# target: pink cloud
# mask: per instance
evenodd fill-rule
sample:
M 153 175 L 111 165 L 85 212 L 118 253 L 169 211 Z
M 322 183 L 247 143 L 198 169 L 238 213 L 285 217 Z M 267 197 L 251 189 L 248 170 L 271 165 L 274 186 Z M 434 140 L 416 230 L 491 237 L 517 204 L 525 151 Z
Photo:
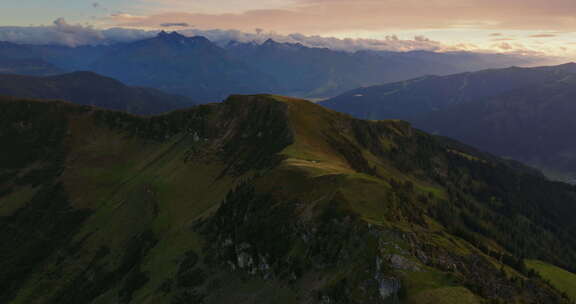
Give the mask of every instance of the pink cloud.
M 492 39 L 492 41 L 514 41 L 517 39 L 513 38 L 499 38 L 495 39 Z
M 301 32 L 311 34 L 317 34 L 340 31 L 365 30 L 381 31 L 386 30 L 421 29 L 437 29 L 467 27 L 490 29 L 558 30 L 565 31 L 576 31 L 576 0 L 509 0 L 505 1 L 497 0 L 337 0 L 287 0 L 285 5 L 277 5 L 277 9 L 254 9 L 235 13 L 219 14 L 199 13 L 193 9 L 176 12 L 166 12 L 167 8 L 163 8 L 164 13 L 152 14 L 141 20 L 127 20 L 118 16 L 112 19 L 119 25 L 140 26 L 155 26 L 168 22 L 186 22 L 202 28 L 230 28 L 244 30 L 251 30 L 256 27 L 287 33 L 292 32 Z M 177 0 L 146 0 L 160 4 L 167 1 L 183 3 Z
M 555 34 L 533 34 L 535 35 L 531 35 L 528 37 L 533 38 L 550 38 L 558 36 Z

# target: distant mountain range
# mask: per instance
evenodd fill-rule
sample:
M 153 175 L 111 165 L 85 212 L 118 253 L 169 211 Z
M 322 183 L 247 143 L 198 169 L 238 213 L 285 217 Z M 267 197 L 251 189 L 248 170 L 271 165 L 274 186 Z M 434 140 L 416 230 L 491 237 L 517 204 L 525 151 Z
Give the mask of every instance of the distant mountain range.
M 74 48 L 59 46 L 18 45 L 4 42 L 0 46 L 0 69 L 7 73 L 34 75 L 46 75 L 83 70 L 94 71 L 103 75 L 115 78 L 129 85 L 152 87 L 203 101 L 219 101 L 231 94 L 244 93 L 274 93 L 313 97 L 329 97 L 357 87 L 407 79 L 429 74 L 443 75 L 466 71 L 515 65 L 534 64 L 533 59 L 511 55 L 481 54 L 460 52 L 448 53 L 437 53 L 424 51 L 400 52 L 360 51 L 352 53 L 321 48 L 311 48 L 299 44 L 281 43 L 269 40 L 262 44 L 232 42 L 225 45 L 218 45 L 203 37 L 186 37 L 177 33 L 162 32 L 156 37 L 129 43 L 122 43 L 106 46 L 85 46 Z M 14 64 L 27 59 L 27 64 Z
M 62 102 L 0 97 L 0 243 L 0 303 L 73 304 L 123 303 L 220 304 L 226 303 L 339 304 L 425 303 L 444 304 L 516 303 L 569 304 L 576 300 L 576 222 L 576 187 L 551 181 L 521 164 L 497 158 L 460 143 L 424 133 L 401 121 L 364 121 L 333 111 L 304 100 L 271 95 L 235 96 L 224 101 L 151 117 L 141 117 Z
M 371 51 L 360 51 L 353 53 L 332 50 L 324 48 L 310 48 L 300 44 L 286 43 L 279 43 L 272 40 L 268 40 L 262 44 L 232 42 L 226 47 L 232 55 L 269 75 L 273 75 L 280 85 L 284 94 L 313 97 L 333 96 L 350 89 L 363 86 L 408 79 L 424 75 L 443 75 L 452 73 L 497 67 L 507 67 L 514 64 L 525 64 L 529 62 L 509 56 L 490 54 L 456 53 L 438 53 L 423 51 L 399 52 Z
M 445 76 L 425 77 L 407 81 L 356 89 L 320 103 L 325 106 L 335 110 L 348 113 L 356 117 L 372 119 L 386 119 L 391 118 L 408 120 L 424 130 L 455 138 L 466 143 L 496 154 L 525 162 L 547 171 L 550 176 L 571 179 L 576 177 L 576 145 L 572 139 L 576 137 L 576 102 L 576 64 L 570 63 L 558 66 L 531 68 L 514 68 L 491 70 Z
M 19 75 L 0 75 L 0 95 L 40 99 L 56 99 L 65 100 L 84 105 L 90 105 L 113 110 L 119 110 L 135 114 L 156 114 L 192 106 L 197 103 L 187 97 L 164 93 L 156 89 L 127 86 L 116 80 L 90 72 L 75 72 L 61 75 L 40 77 Z
M 231 57 L 229 53 L 203 37 L 186 37 L 175 32 L 170 34 L 162 32 L 157 37 L 132 43 L 104 55 L 93 63 L 92 68 L 96 72 L 122 80 L 129 84 L 141 85 L 155 87 L 170 92 L 192 96 L 200 100 L 213 101 L 218 101 L 233 93 L 247 93 L 268 92 L 276 89 L 274 79 Z

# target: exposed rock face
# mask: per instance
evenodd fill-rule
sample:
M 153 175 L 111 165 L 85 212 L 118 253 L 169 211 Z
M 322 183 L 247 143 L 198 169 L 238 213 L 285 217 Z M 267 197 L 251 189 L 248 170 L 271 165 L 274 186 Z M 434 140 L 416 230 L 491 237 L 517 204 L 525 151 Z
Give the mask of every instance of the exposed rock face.
M 379 280 L 378 279 L 379 291 L 380 295 L 384 301 L 392 297 L 397 297 L 397 295 L 401 289 L 401 283 L 399 279 L 393 278 L 383 278 Z
M 392 277 L 386 277 L 383 273 L 383 260 L 379 257 L 377 257 L 376 262 L 376 271 L 374 279 L 377 281 L 379 293 L 383 300 L 386 300 L 391 297 L 396 297 L 401 289 L 402 285 L 400 280 L 396 278 Z
M 407 259 L 400 255 L 394 254 L 389 257 L 389 262 L 392 268 L 399 270 L 419 271 L 420 269 L 417 264 Z

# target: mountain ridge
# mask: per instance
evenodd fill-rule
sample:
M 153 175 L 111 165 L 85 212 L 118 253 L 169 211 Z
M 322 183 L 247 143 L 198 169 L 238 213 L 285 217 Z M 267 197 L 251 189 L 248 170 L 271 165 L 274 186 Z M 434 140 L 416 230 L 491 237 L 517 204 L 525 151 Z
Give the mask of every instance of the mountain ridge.
M 1 252 L 1 301 L 17 303 L 98 303 L 105 302 L 138 303 L 236 303 L 241 296 L 245 303 L 376 303 L 399 300 L 410 303 L 432 298 L 438 303 L 497 301 L 527 303 L 568 303 L 568 299 L 525 266 L 524 258 L 538 259 L 570 270 L 576 258 L 573 223 L 569 217 L 576 206 L 575 188 L 548 180 L 516 165 L 429 135 L 401 121 L 362 121 L 300 99 L 271 95 L 232 96 L 222 103 L 202 105 L 157 116 L 143 117 L 61 102 L 1 98 L 0 141 L 10 144 L 0 152 L 0 235 L 8 250 Z
M 164 32 L 153 38 L 133 42 L 115 51 L 106 54 L 94 62 L 90 68 L 98 73 L 116 78 L 129 84 L 155 87 L 172 93 L 190 96 L 203 101 L 219 101 L 232 92 L 244 93 L 265 92 L 275 87 L 274 79 L 246 65 L 242 62 L 235 60 L 223 49 L 203 37 L 188 37 L 175 33 L 169 34 Z
M 130 113 L 146 115 L 155 114 L 192 106 L 197 103 L 186 97 L 168 94 L 152 88 L 130 87 L 114 79 L 102 76 L 93 72 L 79 71 L 71 73 L 40 77 L 18 75 L 0 74 L 0 95 L 4 95 L 42 99 L 57 99 L 68 100 L 76 103 L 103 107 L 109 109 L 126 111 Z
M 474 101 L 532 85 L 561 79 L 576 72 L 576 65 L 567 63 L 562 65 L 528 68 L 512 67 L 504 69 L 492 69 L 475 72 L 468 72 L 444 76 L 426 76 L 410 80 L 363 88 L 359 88 L 322 102 L 322 104 L 330 108 L 351 114 L 356 117 L 373 119 L 396 118 L 409 120 L 432 111 L 440 110 L 452 104 Z

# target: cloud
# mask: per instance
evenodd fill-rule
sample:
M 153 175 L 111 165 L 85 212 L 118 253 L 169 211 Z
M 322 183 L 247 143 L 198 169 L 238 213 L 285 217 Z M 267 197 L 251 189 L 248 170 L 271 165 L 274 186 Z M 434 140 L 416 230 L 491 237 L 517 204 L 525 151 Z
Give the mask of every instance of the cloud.
M 492 37 L 496 37 L 503 36 L 503 34 L 501 33 L 491 33 L 490 36 Z
M 535 34 L 528 36 L 531 38 L 548 38 L 557 37 L 557 35 L 555 34 Z
M 268 39 L 273 39 L 279 42 L 298 43 L 311 47 L 320 47 L 348 51 L 354 51 L 371 49 L 376 50 L 404 51 L 417 50 L 439 50 L 443 47 L 440 43 L 419 35 L 411 39 L 401 39 L 393 35 L 387 36 L 383 39 L 343 39 L 313 35 L 305 35 L 296 33 L 284 35 L 266 31 L 258 27 L 254 32 L 248 33 L 237 30 L 210 30 L 188 29 L 179 31 L 188 36 L 205 36 L 209 39 L 221 45 L 225 45 L 231 41 L 248 42 L 253 42 L 261 43 Z M 123 28 L 119 27 L 101 30 L 92 27 L 75 24 L 70 24 L 63 18 L 57 18 L 52 25 L 46 26 L 16 27 L 0 27 L 0 41 L 6 41 L 25 44 L 47 44 L 62 45 L 74 47 L 85 45 L 101 45 L 119 42 L 129 42 L 154 37 L 159 30 L 147 30 Z M 189 23 L 170 22 L 160 25 L 164 27 L 189 27 Z M 118 13 L 124 18 L 138 20 L 141 16 Z
M 191 26 L 187 23 L 181 22 L 183 23 L 163 23 L 159 25 L 162 27 L 189 27 Z
M 138 22 L 147 19 L 147 17 L 146 16 L 142 16 L 130 14 L 128 13 L 119 12 L 111 15 L 110 18 L 124 20 L 132 22 Z
M 115 18 L 116 25 L 141 26 L 150 26 L 173 21 L 192 23 L 201 28 L 230 28 L 249 31 L 256 27 L 268 29 L 283 33 L 298 32 L 309 34 L 324 34 L 349 31 L 372 31 L 461 28 L 535 30 L 549 30 L 576 31 L 576 1 L 570 0 L 451 0 L 299 0 L 274 1 L 275 6 L 265 5 L 266 9 L 237 10 L 233 13 L 209 13 L 195 9 L 198 2 L 166 0 L 145 0 L 149 3 L 163 4 L 162 11 L 152 12 L 145 18 L 136 22 L 119 18 Z M 186 3 L 191 3 L 189 9 L 167 12 L 168 2 L 185 7 Z M 260 0 L 263 5 L 271 1 Z M 259 1 L 251 0 L 252 4 Z
M 515 43 L 501 44 L 510 41 L 508 37 L 501 37 L 492 45 L 480 46 L 470 43 L 447 44 L 422 36 L 416 36 L 410 39 L 403 39 L 395 35 L 388 35 L 380 39 L 367 39 L 339 38 L 316 35 L 307 35 L 299 33 L 283 34 L 261 28 L 253 29 L 248 32 L 237 30 L 222 30 L 218 29 L 204 30 L 193 28 L 189 28 L 178 31 L 187 36 L 204 36 L 223 47 L 232 41 L 262 43 L 268 39 L 272 39 L 279 42 L 297 43 L 310 47 L 328 48 L 338 50 L 351 52 L 365 50 L 397 51 L 401 52 L 421 50 L 445 52 L 456 51 L 485 52 L 501 52 L 531 56 L 538 56 L 542 57 L 544 52 Z M 117 27 L 106 29 L 99 29 L 84 25 L 70 24 L 63 18 L 58 18 L 52 25 L 46 26 L 18 27 L 0 27 L 0 41 L 6 41 L 27 44 L 41 44 L 62 45 L 74 47 L 85 45 L 104 45 L 122 42 L 130 42 L 153 37 L 157 35 L 160 30 L 148 30 Z M 132 19 L 137 20 L 143 16 L 129 15 Z
M 232 41 L 261 43 L 269 39 L 284 43 L 298 43 L 308 47 L 325 48 L 344 51 L 375 50 L 398 51 L 427 50 L 430 51 L 440 51 L 446 47 L 442 43 L 427 38 L 423 36 L 416 36 L 412 39 L 401 39 L 394 35 L 387 36 L 382 39 L 362 39 L 326 37 L 315 35 L 307 35 L 295 33 L 284 35 L 273 32 L 267 32 L 263 29 L 258 28 L 253 33 L 249 33 L 236 30 L 221 30 L 217 29 L 211 30 L 189 29 L 180 31 L 180 33 L 190 36 L 201 35 L 221 45 L 225 45 Z
M 0 28 L 0 41 L 6 41 L 24 44 L 39 44 L 37 45 L 47 44 L 62 45 L 74 47 L 84 45 L 93 45 L 108 44 L 116 42 L 132 41 L 153 36 L 155 33 L 145 31 L 136 29 L 125 29 L 113 28 L 105 30 L 96 29 L 90 26 L 86 26 L 74 24 L 70 24 L 63 18 L 57 18 L 52 25 L 46 26 L 16 27 L 5 26 Z
M 515 38 L 499 38 L 495 39 L 490 40 L 492 41 L 514 41 L 518 39 Z
M 493 47 L 506 51 L 508 51 L 514 49 L 513 45 L 509 43 L 505 42 L 501 43 L 492 45 L 494 46 Z
M 189 36 L 203 36 L 223 46 L 232 41 L 262 43 L 268 39 L 272 39 L 279 42 L 298 43 L 311 47 L 331 48 L 337 50 L 349 51 L 368 50 L 408 51 L 413 50 L 440 50 L 444 47 L 440 42 L 434 41 L 422 36 L 417 36 L 412 39 L 401 39 L 394 35 L 387 36 L 382 39 L 354 39 L 350 38 L 344 39 L 314 35 L 307 35 L 296 33 L 284 35 L 258 28 L 249 33 L 237 30 L 222 30 L 216 29 L 210 30 L 190 29 L 180 30 L 182 34 Z M 154 37 L 159 30 L 147 30 L 123 28 L 119 27 L 101 30 L 88 26 L 70 24 L 63 18 L 58 18 L 52 25 L 46 26 L 16 27 L 0 27 L 0 41 L 6 41 L 25 44 L 47 44 L 62 45 L 74 47 L 85 45 L 102 45 L 120 42 L 129 42 Z M 164 27 L 189 27 L 189 23 L 177 22 L 169 22 L 160 25 Z M 122 13 L 116 15 L 133 20 L 137 20 L 143 17 Z
M 337 50 L 349 51 L 368 50 L 378 50 L 401 51 L 422 50 L 437 51 L 447 47 L 437 41 L 432 40 L 422 36 L 417 36 L 412 39 L 401 39 L 394 35 L 389 35 L 381 39 L 354 39 L 350 38 L 344 39 L 314 35 L 307 35 L 296 33 L 284 35 L 258 28 L 250 32 L 245 32 L 237 30 L 225 30 L 215 29 L 211 30 L 187 29 L 178 31 L 186 36 L 203 36 L 223 46 L 232 41 L 262 43 L 268 39 L 272 39 L 279 42 L 296 43 L 311 47 L 329 48 Z M 6 41 L 25 44 L 45 44 L 62 45 L 74 47 L 85 45 L 103 45 L 121 42 L 129 42 L 153 37 L 158 34 L 158 30 L 147 30 L 116 27 L 102 30 L 87 26 L 75 24 L 70 24 L 63 18 L 58 18 L 52 25 L 46 26 L 16 27 L 0 27 L 0 41 Z M 189 27 L 189 23 L 177 22 L 169 22 L 161 25 L 163 27 Z M 124 18 L 135 20 L 143 18 L 140 16 L 118 13 Z

